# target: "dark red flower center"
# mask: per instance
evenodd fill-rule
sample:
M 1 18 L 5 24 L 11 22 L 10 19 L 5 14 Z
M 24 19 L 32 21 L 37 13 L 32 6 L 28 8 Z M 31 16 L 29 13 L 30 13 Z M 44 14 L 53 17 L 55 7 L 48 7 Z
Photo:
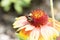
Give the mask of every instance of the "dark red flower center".
M 48 17 L 46 13 L 42 10 L 38 9 L 37 9 L 33 11 L 32 10 L 32 14 L 31 18 L 33 19 L 32 23 L 35 25 L 40 26 L 41 25 L 45 25 L 48 21 Z

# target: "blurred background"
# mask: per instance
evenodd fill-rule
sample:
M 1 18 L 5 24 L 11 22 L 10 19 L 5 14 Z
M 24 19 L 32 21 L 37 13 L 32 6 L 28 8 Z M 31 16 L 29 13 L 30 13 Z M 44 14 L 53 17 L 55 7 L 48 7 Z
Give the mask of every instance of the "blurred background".
M 37 9 L 39 8 L 43 10 L 51 17 L 51 11 L 50 4 L 50 0 L 0 0 L 0 40 L 20 40 L 16 37 L 15 32 L 15 28 L 14 30 L 12 25 L 15 20 L 15 18 L 20 16 L 29 14 L 32 10 Z M 56 20 L 60 21 L 60 0 L 53 0 L 54 8 L 55 18 Z

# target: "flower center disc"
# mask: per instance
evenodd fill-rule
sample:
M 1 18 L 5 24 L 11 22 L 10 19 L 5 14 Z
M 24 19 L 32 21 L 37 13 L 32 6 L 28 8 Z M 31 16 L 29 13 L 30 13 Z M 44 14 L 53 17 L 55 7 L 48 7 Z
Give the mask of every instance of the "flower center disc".
M 33 11 L 32 10 L 32 14 L 33 24 L 38 25 L 42 25 L 46 24 L 48 20 L 48 16 L 47 15 L 43 10 L 38 9 Z
M 38 19 L 42 16 L 43 16 L 43 12 L 40 10 L 35 10 L 31 13 L 33 14 L 33 18 Z

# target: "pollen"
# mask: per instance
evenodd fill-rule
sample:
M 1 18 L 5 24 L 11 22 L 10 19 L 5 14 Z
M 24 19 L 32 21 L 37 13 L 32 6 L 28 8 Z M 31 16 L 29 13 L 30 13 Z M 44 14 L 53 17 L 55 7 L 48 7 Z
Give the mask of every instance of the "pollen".
M 43 17 L 43 12 L 41 10 L 37 9 L 37 10 L 32 11 L 33 17 L 37 19 L 41 17 L 42 15 Z

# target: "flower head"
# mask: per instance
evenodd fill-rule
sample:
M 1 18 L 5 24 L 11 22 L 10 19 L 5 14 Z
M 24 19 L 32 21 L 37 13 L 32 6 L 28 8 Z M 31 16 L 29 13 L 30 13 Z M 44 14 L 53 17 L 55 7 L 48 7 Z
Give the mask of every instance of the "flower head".
M 29 16 L 29 17 L 26 17 L 26 16 L 21 16 L 21 17 L 16 18 L 16 21 L 13 23 L 14 26 L 13 26 L 14 28 L 18 28 L 18 30 L 17 31 L 19 31 L 18 36 L 19 36 L 20 40 L 53 40 L 56 39 L 56 37 L 58 37 L 59 36 L 60 26 L 59 26 L 60 22 L 59 22 L 55 20 L 56 25 L 55 25 L 56 27 L 53 27 L 53 25 L 52 25 L 52 18 L 49 18 L 48 15 L 43 10 L 37 9 L 37 10 L 32 11 L 32 13 L 31 13 L 32 15 Z M 32 18 L 28 20 L 29 17 Z M 31 20 L 31 19 L 33 19 Z M 29 20 L 30 20 L 30 21 Z

